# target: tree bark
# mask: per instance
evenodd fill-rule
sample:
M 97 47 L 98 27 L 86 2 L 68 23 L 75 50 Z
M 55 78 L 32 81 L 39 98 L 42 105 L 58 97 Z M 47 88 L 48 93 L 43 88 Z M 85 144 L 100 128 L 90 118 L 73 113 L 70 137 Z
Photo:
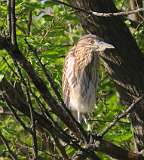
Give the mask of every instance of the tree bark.
M 77 11 L 77 14 L 86 33 L 91 33 L 99 36 L 105 41 L 109 43 L 114 45 L 116 49 L 113 51 L 104 53 L 101 55 L 106 64 L 107 70 L 112 79 L 116 84 L 120 97 L 121 102 L 125 105 L 129 105 L 137 98 L 143 95 L 144 93 L 144 59 L 137 45 L 135 40 L 132 36 L 129 30 L 124 22 L 123 17 L 109 17 L 109 18 L 93 16 L 94 15 L 88 15 L 88 13 L 80 11 Z M 118 12 L 112 0 L 70 0 L 70 4 L 78 8 L 84 9 L 88 11 L 95 11 L 105 13 L 114 12 Z M 136 108 L 131 114 L 130 116 L 134 130 L 134 134 L 137 150 L 140 151 L 144 146 L 144 111 L 143 102 L 136 107 Z

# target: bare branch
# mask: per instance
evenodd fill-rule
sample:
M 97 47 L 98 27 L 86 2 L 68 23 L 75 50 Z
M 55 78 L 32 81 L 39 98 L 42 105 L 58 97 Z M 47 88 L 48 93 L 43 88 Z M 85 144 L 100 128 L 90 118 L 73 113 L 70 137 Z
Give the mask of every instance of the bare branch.
M 28 20 L 27 26 L 28 30 L 28 35 L 30 35 L 31 30 L 32 18 L 32 11 L 31 10 L 29 11 Z
M 11 65 L 10 65 L 5 57 L 2 57 L 4 62 L 6 63 L 9 68 L 14 74 L 17 78 L 20 78 L 16 71 L 15 71 Z
M 26 131 L 29 133 L 32 133 L 31 129 L 26 126 L 25 123 L 24 123 L 16 112 L 14 108 L 12 106 L 10 102 L 5 96 L 5 99 L 7 99 L 6 101 L 9 108 L 13 114 L 15 118 L 21 125 L 25 130 Z
M 103 13 L 92 11 L 88 11 L 82 8 L 79 8 L 74 6 L 58 0 L 57 1 L 51 0 L 55 3 L 57 3 L 62 4 L 76 10 L 77 11 L 83 12 L 88 14 L 91 15 L 97 16 L 100 17 L 105 17 L 120 16 L 125 16 L 136 13 L 144 11 L 144 8 L 139 8 L 135 10 L 127 11 L 118 12 L 114 13 Z
M 144 8 L 140 8 L 135 10 L 129 11 L 125 11 L 114 13 L 102 13 L 90 11 L 90 13 L 96 16 L 101 17 L 106 17 L 119 16 L 125 16 L 136 13 L 143 11 L 144 11 Z
M 136 101 L 131 104 L 126 111 L 125 111 L 121 114 L 117 115 L 115 119 L 104 129 L 100 135 L 103 136 L 118 122 L 120 122 L 118 121 L 126 116 L 135 109 L 136 105 L 142 101 L 144 97 L 144 96 L 141 97 L 136 99 Z
M 7 0 L 7 11 L 8 9 L 7 14 L 8 12 L 7 17 L 7 27 L 10 37 L 11 35 L 11 11 L 10 13 L 11 8 L 10 4 L 10 0 Z
M 31 124 L 32 136 L 33 148 L 34 160 L 37 160 L 38 158 L 38 147 L 37 142 L 36 127 L 36 123 L 35 125 L 36 121 L 34 117 L 34 109 L 33 108 L 31 99 L 28 87 L 26 86 L 28 100 L 30 113 Z
M 9 1 L 10 5 L 10 18 L 11 32 L 11 36 L 10 34 L 12 44 L 16 46 L 17 46 L 16 33 L 16 25 L 15 10 L 15 0 L 9 0 L 10 2 Z

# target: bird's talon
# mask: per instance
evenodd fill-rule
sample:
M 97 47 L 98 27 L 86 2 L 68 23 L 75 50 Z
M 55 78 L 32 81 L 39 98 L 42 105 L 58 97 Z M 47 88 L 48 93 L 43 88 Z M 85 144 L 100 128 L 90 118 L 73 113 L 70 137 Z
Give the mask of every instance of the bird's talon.
M 88 137 L 87 141 L 85 141 L 85 147 L 88 148 L 98 148 L 100 144 L 100 141 L 102 137 L 98 135 L 89 135 L 89 139 Z

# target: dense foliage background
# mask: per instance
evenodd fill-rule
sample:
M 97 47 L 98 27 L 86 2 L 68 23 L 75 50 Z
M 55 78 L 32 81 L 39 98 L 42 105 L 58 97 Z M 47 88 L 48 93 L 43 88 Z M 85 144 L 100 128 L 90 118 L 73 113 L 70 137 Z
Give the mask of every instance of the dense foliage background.
M 84 33 L 78 18 L 75 16 L 75 12 L 71 8 L 59 3 L 55 1 L 22 0 L 16 0 L 16 26 L 17 42 L 20 49 L 31 63 L 39 76 L 43 79 L 53 94 L 54 94 L 50 87 L 39 61 L 40 60 L 52 77 L 56 84 L 57 88 L 61 94 L 61 78 L 64 58 L 68 51 L 78 40 Z M 100 75 L 100 80 L 99 88 L 97 92 L 97 103 L 93 111 L 89 117 L 89 122 L 91 131 L 101 133 L 108 124 L 119 114 L 126 109 L 125 106 L 120 106 L 119 97 L 114 85 L 114 84 L 106 72 L 101 60 Z M 7 105 L 3 99 L 1 92 L 0 107 L 0 132 L 5 138 L 13 152 L 17 155 L 18 159 L 24 160 L 29 159 L 33 154 L 32 139 L 31 135 L 27 132 L 15 118 Z M 0 50 L 0 80 L 4 77 L 13 82 L 13 85 L 20 84 L 24 92 L 26 92 L 26 88 L 24 82 L 29 86 L 34 94 L 44 103 L 42 97 L 31 82 L 26 73 L 23 69 L 17 66 L 15 61 L 9 56 L 5 50 Z M 105 134 L 105 139 L 109 140 L 126 149 L 130 150 L 134 148 L 133 136 L 132 134 L 131 125 L 128 116 L 122 119 L 111 129 Z M 59 151 L 55 146 L 54 140 L 49 136 L 41 132 L 37 132 L 38 151 L 39 159 L 59 159 L 61 155 L 60 155 Z M 135 37 L 141 50 L 144 50 L 144 20 L 141 16 L 139 19 L 129 20 L 128 16 L 125 21 L 132 33 Z M 0 0 L 0 31 L 2 35 L 8 35 L 7 4 L 6 0 Z M 8 149 L 0 138 L 0 160 L 5 160 L 10 159 Z M 115 0 L 118 10 L 128 10 L 130 7 L 128 0 Z M 18 116 L 22 119 L 26 126 L 31 127 L 31 121 L 23 114 L 17 111 Z M 31 95 L 32 106 L 33 106 L 35 110 L 41 112 L 41 110 L 33 95 Z M 66 146 L 66 153 L 71 157 L 75 151 L 72 147 Z M 112 159 L 101 153 L 97 153 L 104 160 Z M 53 113 L 51 113 L 53 118 L 57 119 Z M 136 25 L 132 25 L 135 20 Z M 46 105 L 46 108 L 50 111 L 50 110 Z M 65 128 L 61 123 L 61 127 Z

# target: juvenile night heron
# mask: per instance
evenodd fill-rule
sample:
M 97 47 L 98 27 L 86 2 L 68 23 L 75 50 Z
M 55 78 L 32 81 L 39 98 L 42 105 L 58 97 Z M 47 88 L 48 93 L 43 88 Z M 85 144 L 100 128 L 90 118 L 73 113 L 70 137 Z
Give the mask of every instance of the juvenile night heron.
M 97 36 L 90 34 L 83 36 L 78 42 L 69 52 L 65 59 L 64 67 L 63 72 L 62 85 L 64 100 L 64 102 L 69 109 L 73 111 L 72 112 L 76 120 L 80 122 L 85 114 L 89 113 L 94 106 L 96 102 L 96 90 L 98 85 L 99 79 L 98 75 L 99 63 L 99 54 L 107 49 L 111 49 L 114 48 L 113 46 L 100 40 Z

